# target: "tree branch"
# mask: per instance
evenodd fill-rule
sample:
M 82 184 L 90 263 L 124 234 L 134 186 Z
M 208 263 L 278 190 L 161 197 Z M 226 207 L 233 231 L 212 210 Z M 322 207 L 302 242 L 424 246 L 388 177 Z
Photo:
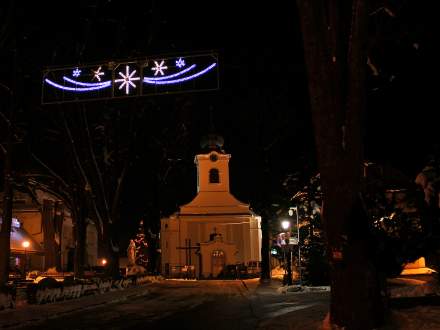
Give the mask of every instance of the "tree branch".
M 81 110 L 81 116 L 83 120 L 87 137 L 87 142 L 88 148 L 97 177 L 98 178 L 99 188 L 101 192 L 102 198 L 103 203 L 106 216 L 109 219 L 110 214 L 104 185 L 101 172 L 98 165 L 93 148 L 91 141 L 91 137 L 88 122 L 87 117 L 85 114 L 84 104 Z
M 86 191 L 92 196 L 93 196 L 93 191 L 87 176 L 83 167 L 81 164 L 77 150 L 75 144 L 72 133 L 69 127 L 65 116 L 63 112 L 62 114 L 63 121 L 68 137 L 68 139 L 72 148 L 73 153 L 76 164 L 77 167 L 84 181 L 86 187 L 87 187 Z M 103 227 L 104 223 L 100 213 L 98 211 L 96 207 L 96 204 L 93 198 L 91 198 L 91 200 L 94 205 L 95 203 L 94 208 L 98 222 L 99 222 L 100 230 L 103 231 Z
M 41 160 L 33 153 L 31 153 L 31 156 L 42 166 L 55 178 L 67 188 L 69 188 L 69 185 L 54 171 L 47 165 Z

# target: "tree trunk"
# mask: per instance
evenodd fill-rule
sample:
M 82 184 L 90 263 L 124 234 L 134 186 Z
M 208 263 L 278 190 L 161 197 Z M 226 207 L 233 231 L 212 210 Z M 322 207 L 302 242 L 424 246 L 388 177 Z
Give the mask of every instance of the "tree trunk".
M 54 225 L 56 237 L 55 242 L 56 246 L 55 257 L 55 265 L 58 272 L 62 271 L 62 256 L 61 258 L 62 252 L 62 241 L 63 233 L 64 211 L 64 206 L 62 202 L 58 201 L 54 203 Z
M 106 271 L 107 275 L 113 278 L 118 278 L 120 274 L 119 273 L 119 259 L 118 246 L 114 242 L 115 235 L 113 231 L 113 225 L 107 222 L 104 226 L 104 234 L 103 240 L 105 245 L 106 251 L 106 258 L 108 262 L 106 266 Z
M 303 37 L 305 60 L 307 69 L 310 100 L 319 167 L 321 175 L 324 202 L 322 215 L 324 220 L 331 266 L 331 293 L 330 316 L 331 322 L 337 325 L 356 330 L 371 329 L 383 322 L 383 300 L 380 293 L 383 284 L 369 255 L 368 222 L 361 200 L 361 173 L 363 158 L 362 123 L 365 104 L 364 80 L 366 64 L 366 28 L 367 13 L 365 0 L 339 1 L 298 0 L 299 15 Z
M 0 231 L 0 290 L 6 285 L 9 279 L 10 245 L 10 239 L 12 222 L 13 204 L 14 191 L 13 190 L 12 156 L 13 148 L 13 137 L 14 139 L 13 125 L 15 118 L 15 104 L 16 82 L 17 60 L 16 38 L 14 35 L 12 42 L 12 49 L 13 53 L 11 85 L 12 89 L 2 84 L 2 88 L 6 88 L 9 94 L 10 98 L 9 118 L 5 118 L 7 123 L 7 135 L 6 148 L 4 151 L 4 188 L 2 220 Z M 15 7 L 12 2 L 11 11 L 12 18 L 15 14 Z
M 54 208 L 53 201 L 47 200 L 43 200 L 42 213 L 43 233 L 44 239 L 45 261 L 45 269 L 53 268 L 57 266 L 58 246 L 55 241 L 55 232 L 56 230 L 54 220 Z
M 11 162 L 12 140 L 12 128 L 8 125 L 9 132 L 8 133 L 7 148 L 5 156 L 4 181 L 4 191 L 2 221 L 0 232 L 0 288 L 5 286 L 7 284 L 9 277 L 10 242 L 12 220 L 13 198 L 12 180 L 11 171 Z
M 261 221 L 262 232 L 261 253 L 262 264 L 261 262 L 261 271 L 260 282 L 267 282 L 271 280 L 270 257 L 270 238 L 269 225 L 268 214 L 263 214 Z
M 75 277 L 81 278 L 84 274 L 85 257 L 86 245 L 86 224 L 85 213 L 77 203 L 74 203 L 74 207 L 75 209 L 73 213 L 74 233 L 75 244 L 74 265 L 74 271 Z

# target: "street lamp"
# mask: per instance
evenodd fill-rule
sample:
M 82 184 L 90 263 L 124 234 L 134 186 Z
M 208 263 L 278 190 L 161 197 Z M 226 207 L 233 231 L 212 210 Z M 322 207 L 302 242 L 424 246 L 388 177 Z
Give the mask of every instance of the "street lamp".
M 281 225 L 283 229 L 283 230 L 287 230 L 290 226 L 290 221 L 286 220 L 283 220 L 281 223 Z
M 296 206 L 294 207 L 290 207 L 288 212 L 289 216 L 293 216 L 293 210 L 295 210 L 296 216 L 297 230 L 297 234 L 298 254 L 298 265 L 299 279 L 299 283 L 300 287 L 302 284 L 302 280 L 301 261 L 300 240 L 300 233 L 299 222 L 298 207 Z
M 292 277 L 291 260 L 292 260 L 291 256 L 290 235 L 287 235 L 287 239 L 286 237 L 285 240 L 284 245 L 283 243 L 284 255 L 286 255 L 285 251 L 287 250 L 287 258 L 286 262 L 287 266 L 287 272 L 286 277 L 287 275 L 286 284 L 288 285 L 292 285 Z M 284 221 L 281 221 L 281 226 L 284 231 L 287 231 L 290 227 L 290 221 L 286 220 L 282 220 Z
M 22 242 L 22 246 L 24 249 L 24 273 L 26 277 L 27 260 L 27 249 L 30 245 L 30 242 L 28 241 L 24 241 Z

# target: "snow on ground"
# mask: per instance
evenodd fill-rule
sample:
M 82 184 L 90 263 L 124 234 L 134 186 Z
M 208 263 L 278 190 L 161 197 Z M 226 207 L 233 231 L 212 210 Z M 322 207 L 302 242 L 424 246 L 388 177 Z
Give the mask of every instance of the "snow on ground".
M 440 330 L 440 306 L 417 306 L 415 307 L 397 310 L 393 310 L 391 315 L 392 323 L 396 329 L 407 330 Z
M 408 297 L 421 297 L 433 295 L 440 296 L 440 288 L 437 282 L 433 276 L 425 277 L 401 277 L 388 279 L 388 284 L 389 294 L 391 298 Z
M 255 291 L 256 296 L 251 295 L 253 304 L 256 309 L 259 302 L 268 299 L 266 305 L 261 305 L 257 315 L 266 315 L 267 319 L 260 323 L 258 329 L 265 330 L 279 329 L 312 330 L 316 329 L 325 330 L 336 330 L 328 325 L 328 307 L 325 301 L 318 302 L 314 296 L 328 295 L 331 287 L 287 286 L 282 286 L 280 281 L 272 281 L 271 285 L 260 287 L 258 279 L 242 280 L 243 285 L 250 293 Z M 391 311 L 389 325 L 379 330 L 392 330 L 396 329 L 409 330 L 440 330 L 440 291 L 437 282 L 433 276 L 409 277 L 402 276 L 388 281 L 391 300 Z M 147 286 L 109 292 L 105 294 L 44 305 L 29 305 L 23 308 L 0 312 L 0 327 L 22 324 L 30 324 L 41 318 L 50 318 L 56 316 L 67 315 L 73 311 L 93 308 L 111 302 L 124 302 L 136 296 L 148 296 L 153 288 Z M 215 294 L 220 291 L 228 292 L 232 282 L 225 281 L 211 282 L 206 283 L 197 281 L 179 280 L 181 281 L 163 281 L 163 285 L 179 288 L 185 283 L 193 285 L 192 296 L 204 296 L 208 293 Z M 173 300 L 182 301 L 184 305 L 188 303 L 188 297 L 184 295 L 185 291 L 169 289 Z M 278 300 L 278 295 L 286 298 Z M 162 283 L 155 289 L 160 290 Z
M 294 285 L 290 286 L 283 286 L 278 288 L 276 292 L 285 294 L 289 293 L 299 293 L 320 292 L 329 292 L 330 290 L 330 286 L 307 286 Z
M 402 276 L 388 280 L 388 289 L 391 307 L 390 318 L 388 324 L 377 330 L 440 330 L 440 286 L 434 276 Z M 285 321 L 279 320 L 277 324 L 280 325 L 285 324 L 285 329 L 306 330 L 334 330 L 343 329 L 329 325 L 329 313 L 323 316 L 322 311 L 314 311 L 312 307 L 307 310 L 301 310 L 301 322 L 290 322 L 289 320 L 295 317 L 292 315 L 285 315 Z M 281 294 L 305 294 L 319 290 L 326 291 L 330 291 L 330 287 L 301 287 L 295 286 L 281 286 L 276 291 Z M 264 329 L 275 329 L 275 327 L 268 327 Z

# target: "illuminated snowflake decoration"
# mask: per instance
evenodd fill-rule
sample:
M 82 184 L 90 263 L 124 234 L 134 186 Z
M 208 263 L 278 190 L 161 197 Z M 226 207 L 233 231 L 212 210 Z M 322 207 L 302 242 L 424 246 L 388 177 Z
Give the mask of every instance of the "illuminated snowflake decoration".
M 181 58 L 180 57 L 177 61 L 176 59 L 176 63 L 175 61 L 177 67 L 181 68 L 185 66 L 186 65 L 185 61 Z
M 155 71 L 154 76 L 158 75 L 160 73 L 161 75 L 165 75 L 164 74 L 163 70 L 165 70 L 169 67 L 165 66 L 164 65 L 164 60 L 162 60 L 160 64 L 156 61 L 154 61 L 155 65 L 156 66 L 150 69 L 153 71 Z
M 92 80 L 94 79 L 98 79 L 96 80 L 101 81 L 101 77 L 99 76 L 102 76 L 106 73 L 102 72 L 101 71 L 101 66 L 96 70 L 92 70 L 93 74 L 93 76 Z
M 74 71 L 73 69 L 72 76 L 75 77 L 79 77 L 81 73 L 81 69 L 80 71 L 77 67 Z
M 134 89 L 137 86 L 132 82 L 135 81 L 140 80 L 140 77 L 134 77 L 135 72 L 136 74 L 136 70 L 135 70 L 130 73 L 130 69 L 128 65 L 126 65 L 126 71 L 125 76 L 122 72 L 118 72 L 118 74 L 123 78 L 121 79 L 115 79 L 115 82 L 122 82 L 120 86 L 119 85 L 119 90 L 121 90 L 125 85 L 125 91 L 127 95 L 129 94 L 131 85 Z

